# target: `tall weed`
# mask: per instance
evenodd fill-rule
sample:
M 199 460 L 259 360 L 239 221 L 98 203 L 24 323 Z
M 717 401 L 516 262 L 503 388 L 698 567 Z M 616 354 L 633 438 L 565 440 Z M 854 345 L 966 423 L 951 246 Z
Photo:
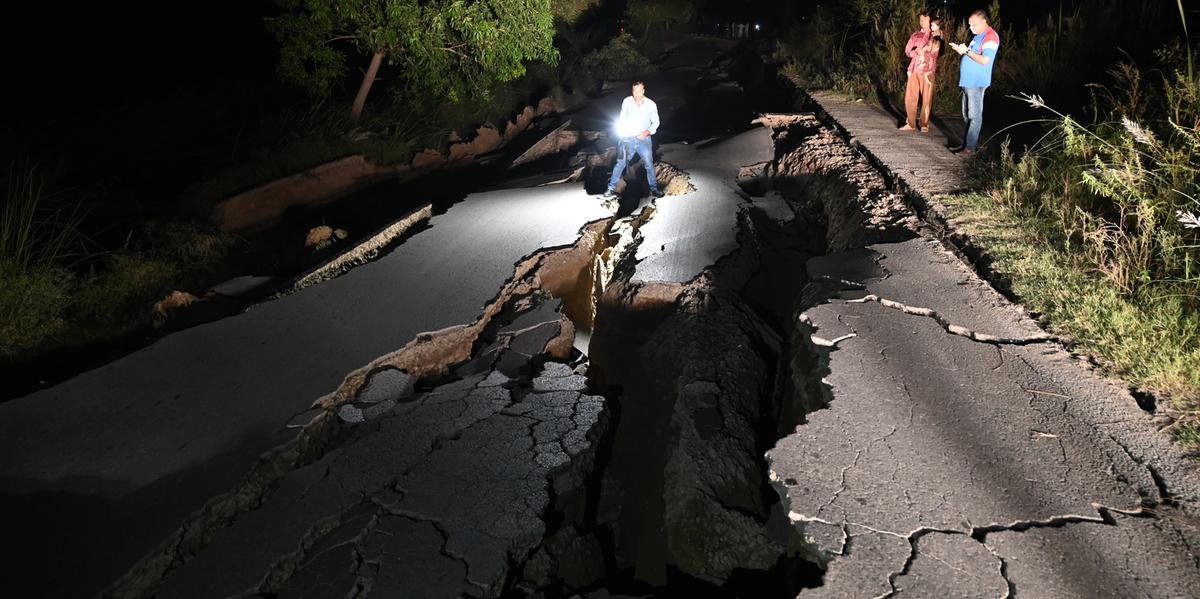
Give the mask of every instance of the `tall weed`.
M 3 207 L 0 211 L 0 262 L 10 263 L 23 270 L 45 269 L 60 265 L 63 260 L 79 254 L 82 237 L 78 229 L 83 216 L 77 207 L 66 207 L 57 202 L 59 194 L 50 191 L 46 176 L 37 165 L 12 163 L 4 184 L 6 193 Z
M 1044 139 L 1018 158 L 1004 151 L 1000 165 L 1002 175 L 998 186 L 1006 203 L 1017 209 L 1050 215 L 1062 226 L 1057 237 L 1077 252 L 1080 264 L 1103 275 L 1125 295 L 1180 293 L 1200 303 L 1200 231 L 1186 227 L 1181 217 L 1196 209 L 1200 200 L 1200 130 L 1195 126 L 1200 115 L 1200 94 L 1195 91 L 1196 82 L 1181 72 L 1157 72 L 1149 78 L 1135 65 L 1124 63 L 1113 68 L 1119 88 L 1099 88 L 1097 106 L 1105 112 L 1103 121 L 1090 126 L 1049 107 L 1039 95 L 1023 96 L 1031 106 L 1051 112 L 1054 127 Z
M 5 195 L 3 207 L 0 211 L 0 306 L 0 359 L 17 355 L 46 338 L 62 331 L 65 325 L 62 315 L 70 300 L 70 274 L 64 267 L 68 261 L 82 254 L 82 237 L 77 230 L 82 218 L 80 210 L 62 205 L 61 196 L 50 191 L 48 179 L 36 165 L 29 163 L 13 163 L 4 182 Z

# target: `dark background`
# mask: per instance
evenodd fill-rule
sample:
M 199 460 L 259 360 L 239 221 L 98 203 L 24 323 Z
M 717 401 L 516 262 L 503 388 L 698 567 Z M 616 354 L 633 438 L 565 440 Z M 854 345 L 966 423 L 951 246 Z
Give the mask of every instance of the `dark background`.
M 6 11 L 7 30 L 2 37 L 8 95 L 19 120 L 48 117 L 59 119 L 112 106 L 123 98 L 160 96 L 182 86 L 190 88 L 200 84 L 274 73 L 275 45 L 265 31 L 263 19 L 275 11 L 271 0 L 225 0 L 216 2 L 168 3 L 133 2 L 85 3 L 69 7 L 52 3 L 18 3 Z
M 86 3 L 71 7 L 46 3 L 19 3 L 5 16 L 6 32 L 0 37 L 5 64 L 6 107 L 0 112 L 0 166 L 34 163 L 55 190 L 69 190 L 71 199 L 88 205 L 88 233 L 101 246 L 111 245 L 104 235 L 122 228 L 106 226 L 115 221 L 135 221 L 146 215 L 173 213 L 191 185 L 226 166 L 256 127 L 288 106 L 310 102 L 304 94 L 280 83 L 275 74 L 277 52 L 263 20 L 277 10 L 272 0 L 224 0 L 219 2 L 163 3 L 138 2 Z

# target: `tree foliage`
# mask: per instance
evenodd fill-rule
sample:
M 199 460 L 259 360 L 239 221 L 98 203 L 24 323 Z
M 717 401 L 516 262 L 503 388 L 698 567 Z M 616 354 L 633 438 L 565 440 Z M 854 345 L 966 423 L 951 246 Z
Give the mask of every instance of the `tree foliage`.
M 582 61 L 583 71 L 589 76 L 597 80 L 614 79 L 629 77 L 648 72 L 652 67 L 651 63 L 638 49 L 633 37 L 626 32 L 615 37 L 604 46 L 596 51 L 586 56 Z
M 553 45 L 554 27 L 550 0 L 279 0 L 284 12 L 268 24 L 280 44 L 279 74 L 283 80 L 301 85 L 316 94 L 325 96 L 346 74 L 349 63 L 363 61 L 367 55 L 383 54 L 386 65 L 393 67 L 410 92 L 440 95 L 454 101 L 474 95 L 487 95 L 495 84 L 523 76 L 526 61 L 554 62 L 558 57 Z
M 551 7 L 553 16 L 569 24 L 574 23 L 586 12 L 600 4 L 600 0 L 551 0 Z
M 697 9 L 694 0 L 630 0 L 629 5 L 629 16 L 632 28 L 643 30 L 647 35 L 652 27 L 670 28 L 692 22 L 697 17 Z

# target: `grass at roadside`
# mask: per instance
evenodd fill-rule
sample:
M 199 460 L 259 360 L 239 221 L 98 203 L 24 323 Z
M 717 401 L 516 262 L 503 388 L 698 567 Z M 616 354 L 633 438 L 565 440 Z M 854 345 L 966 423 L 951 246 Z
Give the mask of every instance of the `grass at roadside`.
M 942 199 L 959 230 L 968 236 L 994 260 L 991 267 L 1010 282 L 1011 290 L 1029 310 L 1042 314 L 1051 331 L 1075 339 L 1077 350 L 1098 357 L 1107 370 L 1137 386 L 1166 399 L 1165 411 L 1177 419 L 1171 430 L 1177 439 L 1193 448 L 1200 447 L 1200 316 L 1189 305 L 1188 290 L 1162 287 L 1132 295 L 1123 294 L 1104 276 L 1088 269 L 1061 238 L 1056 239 L 1057 224 L 1047 217 L 1024 213 L 1007 206 L 994 195 L 972 194 L 952 196 Z
M 235 246 L 233 238 L 194 224 L 157 222 L 144 225 L 137 242 L 126 248 L 89 256 L 84 261 L 87 265 L 68 268 L 55 264 L 45 264 L 23 267 L 11 260 L 0 259 L 0 276 L 5 281 L 0 287 L 0 367 L 19 363 L 50 352 L 104 342 L 150 327 L 155 302 L 174 289 L 200 290 L 219 281 Z

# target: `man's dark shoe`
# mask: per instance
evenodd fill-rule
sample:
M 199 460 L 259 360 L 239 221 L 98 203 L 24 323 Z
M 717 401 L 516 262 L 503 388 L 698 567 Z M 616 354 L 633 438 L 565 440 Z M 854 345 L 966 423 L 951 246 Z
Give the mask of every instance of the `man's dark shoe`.
M 618 195 L 615 191 L 610 189 L 605 191 L 601 196 L 604 199 L 610 199 L 618 197 Z
M 652 190 L 651 191 L 651 195 L 655 198 L 660 198 L 664 197 L 665 193 L 660 190 L 656 189 Z

